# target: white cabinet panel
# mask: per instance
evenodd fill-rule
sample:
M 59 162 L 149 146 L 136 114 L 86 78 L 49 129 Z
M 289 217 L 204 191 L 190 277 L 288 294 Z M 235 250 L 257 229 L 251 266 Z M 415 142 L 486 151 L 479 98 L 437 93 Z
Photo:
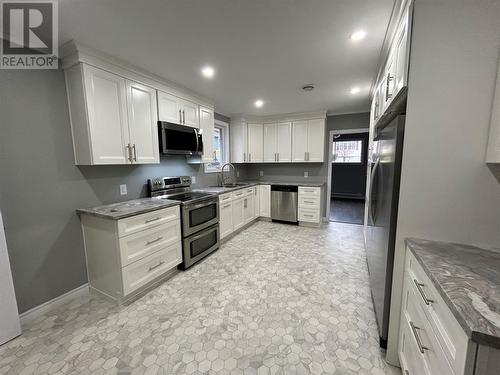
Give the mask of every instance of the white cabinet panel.
M 238 198 L 232 202 L 233 225 L 233 230 L 237 230 L 245 225 L 244 206 L 244 198 Z
M 244 220 L 245 224 L 247 224 L 251 222 L 255 218 L 255 214 L 254 209 L 255 211 L 254 199 L 254 195 L 252 194 L 253 195 L 248 195 L 243 199 L 244 203 Z
M 499 61 L 497 75 L 496 88 L 493 103 L 489 133 L 488 143 L 486 157 L 486 163 L 500 163 L 500 59 Z
M 214 127 L 214 111 L 208 108 L 200 107 L 200 131 L 202 132 L 203 146 L 203 155 L 202 160 L 204 163 L 208 163 L 212 162 L 215 158 L 213 143 Z
M 270 218 L 271 216 L 271 186 L 269 185 L 260 185 L 259 188 L 260 213 L 260 216 Z
M 199 120 L 199 109 L 198 104 L 185 100 L 181 100 L 182 120 L 182 124 L 190 127 L 199 128 L 200 125 Z
M 277 123 L 267 123 L 263 125 L 263 144 L 264 142 L 263 160 L 265 162 L 276 162 L 277 160 Z
M 302 162 L 306 161 L 307 155 L 307 150 L 308 142 L 307 138 L 308 128 L 308 123 L 307 119 L 302 121 L 297 121 L 293 122 L 292 129 L 292 161 L 297 162 Z
M 395 41 L 395 73 L 394 92 L 395 96 L 403 87 L 407 85 L 408 63 L 409 56 L 408 39 L 408 17 L 406 17 L 399 29 Z
M 278 162 L 292 162 L 292 122 L 281 122 L 277 124 L 277 141 L 276 145 L 277 159 Z
M 229 202 L 224 203 L 221 201 L 219 206 L 220 208 L 220 223 L 219 221 L 220 229 L 220 238 L 222 239 L 229 235 L 233 232 L 234 228 L 233 223 L 233 208 L 232 203 L 229 199 Z
M 248 153 L 248 157 L 247 162 L 263 162 L 263 124 L 259 123 L 248 123 L 247 127 L 248 135 L 247 147 Z
M 127 81 L 127 95 L 128 121 L 130 137 L 130 142 L 132 149 L 132 153 L 133 163 L 138 164 L 159 163 L 159 148 L 158 143 L 157 120 L 156 90 L 151 88 L 131 81 Z
M 159 90 L 157 95 L 158 99 L 158 117 L 159 121 L 172 122 L 170 123 L 182 124 L 182 113 L 180 99 L 173 95 L 160 91 Z
M 126 81 L 121 77 L 111 73 L 84 64 L 83 70 L 85 79 L 86 100 L 88 115 L 88 122 L 92 159 L 91 164 L 128 164 L 128 154 L 129 134 L 127 120 L 126 91 Z
M 236 120 L 231 120 L 230 127 L 230 134 L 231 160 L 232 163 L 243 163 L 247 161 L 247 124 L 241 119 Z
M 325 123 L 324 119 L 308 120 L 307 150 L 307 161 L 312 162 L 324 162 L 325 135 Z
M 257 219 L 260 215 L 260 191 L 259 186 L 255 186 L 254 189 L 254 215 Z

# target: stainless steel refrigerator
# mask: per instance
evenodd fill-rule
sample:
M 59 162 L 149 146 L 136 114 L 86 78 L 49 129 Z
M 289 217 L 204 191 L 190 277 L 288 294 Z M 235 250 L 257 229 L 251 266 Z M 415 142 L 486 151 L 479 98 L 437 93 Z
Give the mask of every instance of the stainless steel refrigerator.
M 405 115 L 397 115 L 392 120 L 381 125 L 377 124 L 374 131 L 373 155 L 371 161 L 371 174 L 368 198 L 368 217 L 366 231 L 366 240 L 365 244 L 369 274 L 371 290 L 380 337 L 380 345 L 386 348 L 387 342 L 392 279 L 398 202 L 405 119 Z

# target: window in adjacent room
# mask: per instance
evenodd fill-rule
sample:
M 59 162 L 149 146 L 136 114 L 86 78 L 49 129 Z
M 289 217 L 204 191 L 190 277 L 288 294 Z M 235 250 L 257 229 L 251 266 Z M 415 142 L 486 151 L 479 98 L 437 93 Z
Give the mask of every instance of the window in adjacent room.
M 213 162 L 205 165 L 205 172 L 208 173 L 215 172 L 219 172 L 222 166 L 229 161 L 229 128 L 227 123 L 217 120 L 215 120 L 213 143 L 214 154 L 215 158 Z
M 333 142 L 333 163 L 362 163 L 362 158 L 363 144 L 362 140 L 340 140 Z

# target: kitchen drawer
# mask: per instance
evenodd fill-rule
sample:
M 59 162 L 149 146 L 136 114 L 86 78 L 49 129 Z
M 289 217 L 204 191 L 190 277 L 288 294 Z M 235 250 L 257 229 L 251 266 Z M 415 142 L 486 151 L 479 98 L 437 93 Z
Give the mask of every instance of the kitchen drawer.
M 238 199 L 244 197 L 246 192 L 245 189 L 242 189 L 232 192 L 232 198 L 233 200 Z
M 321 188 L 319 187 L 307 187 L 299 186 L 298 189 L 299 198 L 301 195 L 308 196 L 318 196 L 318 198 L 321 194 Z
M 119 237 L 125 236 L 134 233 L 174 220 L 180 221 L 179 206 L 175 206 L 164 209 L 157 210 L 150 212 L 119 220 L 118 221 L 118 233 Z
M 411 250 L 407 249 L 406 264 L 407 277 L 413 286 L 418 299 L 418 303 L 428 319 L 433 330 L 442 348 L 447 359 L 453 367 L 455 373 L 460 374 L 464 373 L 467 355 L 468 343 L 468 338 L 463 330 L 421 266 L 412 253 Z
M 245 197 L 246 196 L 254 195 L 254 187 L 250 187 L 252 188 L 248 188 L 244 189 L 245 193 Z
M 225 204 L 223 203 L 231 202 L 233 198 L 233 197 L 232 193 L 227 193 L 219 195 L 219 200 L 220 204 Z
M 300 196 L 299 195 L 298 202 L 299 207 L 319 209 L 320 207 L 320 197 L 318 196 L 312 196 L 308 197 Z
M 120 247 L 121 263 L 123 267 L 172 244 L 181 241 L 181 235 L 180 220 L 174 220 L 163 224 L 159 225 L 149 229 L 131 234 L 120 238 L 119 243 Z
M 298 220 L 301 221 L 306 222 L 319 223 L 320 219 L 320 216 L 319 209 L 312 209 L 299 207 L 298 212 Z
M 443 349 L 440 344 L 432 328 L 430 323 L 420 305 L 418 292 L 411 279 L 406 274 L 403 292 L 403 311 L 401 319 L 402 333 L 409 328 L 409 332 L 414 343 L 412 354 L 408 354 L 407 358 L 414 358 L 420 365 L 413 371 L 409 373 L 420 374 L 417 370 L 424 369 L 426 374 L 435 375 L 454 375 L 454 372 L 444 353 Z M 404 343 L 403 337 L 401 337 L 400 346 Z M 410 341 L 410 337 L 406 337 L 406 341 Z
M 403 316 L 400 329 L 399 355 L 400 363 L 403 375 L 430 375 L 429 369 L 424 364 L 422 361 L 420 352 L 412 332 L 411 327 L 408 323 L 407 319 Z
M 139 289 L 176 266 L 182 262 L 182 258 L 181 241 L 164 248 L 123 268 L 122 270 L 123 284 L 123 289 L 124 297 Z

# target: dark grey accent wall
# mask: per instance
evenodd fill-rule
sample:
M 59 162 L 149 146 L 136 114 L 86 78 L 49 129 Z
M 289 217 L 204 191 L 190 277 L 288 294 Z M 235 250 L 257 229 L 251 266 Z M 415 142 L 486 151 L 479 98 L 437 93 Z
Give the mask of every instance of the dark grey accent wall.
M 160 165 L 136 166 L 75 166 L 74 161 L 63 71 L 5 71 L 0 72 L 0 206 L 3 216 L 16 293 L 20 312 L 25 311 L 75 288 L 87 282 L 86 269 L 80 224 L 75 209 L 143 197 L 147 194 L 145 182 L 148 177 L 166 175 L 189 175 L 197 177 L 197 185 L 212 185 L 216 183 L 216 174 L 205 174 L 201 165 L 188 165 L 184 157 L 174 157 L 162 158 Z M 119 193 L 119 184 L 127 184 L 129 194 L 122 197 Z M 243 169 L 239 174 L 244 177 Z
M 351 114 L 328 116 L 325 128 L 325 163 L 305 163 L 271 164 L 267 163 L 257 164 L 245 164 L 245 174 L 247 178 L 254 180 L 298 181 L 312 181 L 316 182 L 320 181 L 325 183 L 325 197 L 329 196 L 329 192 L 326 192 L 326 184 L 328 176 L 328 151 L 329 131 L 334 130 L 369 128 L 369 113 L 357 113 Z M 304 178 L 304 171 L 309 172 L 309 178 Z M 325 215 L 326 209 L 326 203 L 322 208 L 323 215 Z M 260 178 L 260 171 L 264 171 L 264 176 Z

